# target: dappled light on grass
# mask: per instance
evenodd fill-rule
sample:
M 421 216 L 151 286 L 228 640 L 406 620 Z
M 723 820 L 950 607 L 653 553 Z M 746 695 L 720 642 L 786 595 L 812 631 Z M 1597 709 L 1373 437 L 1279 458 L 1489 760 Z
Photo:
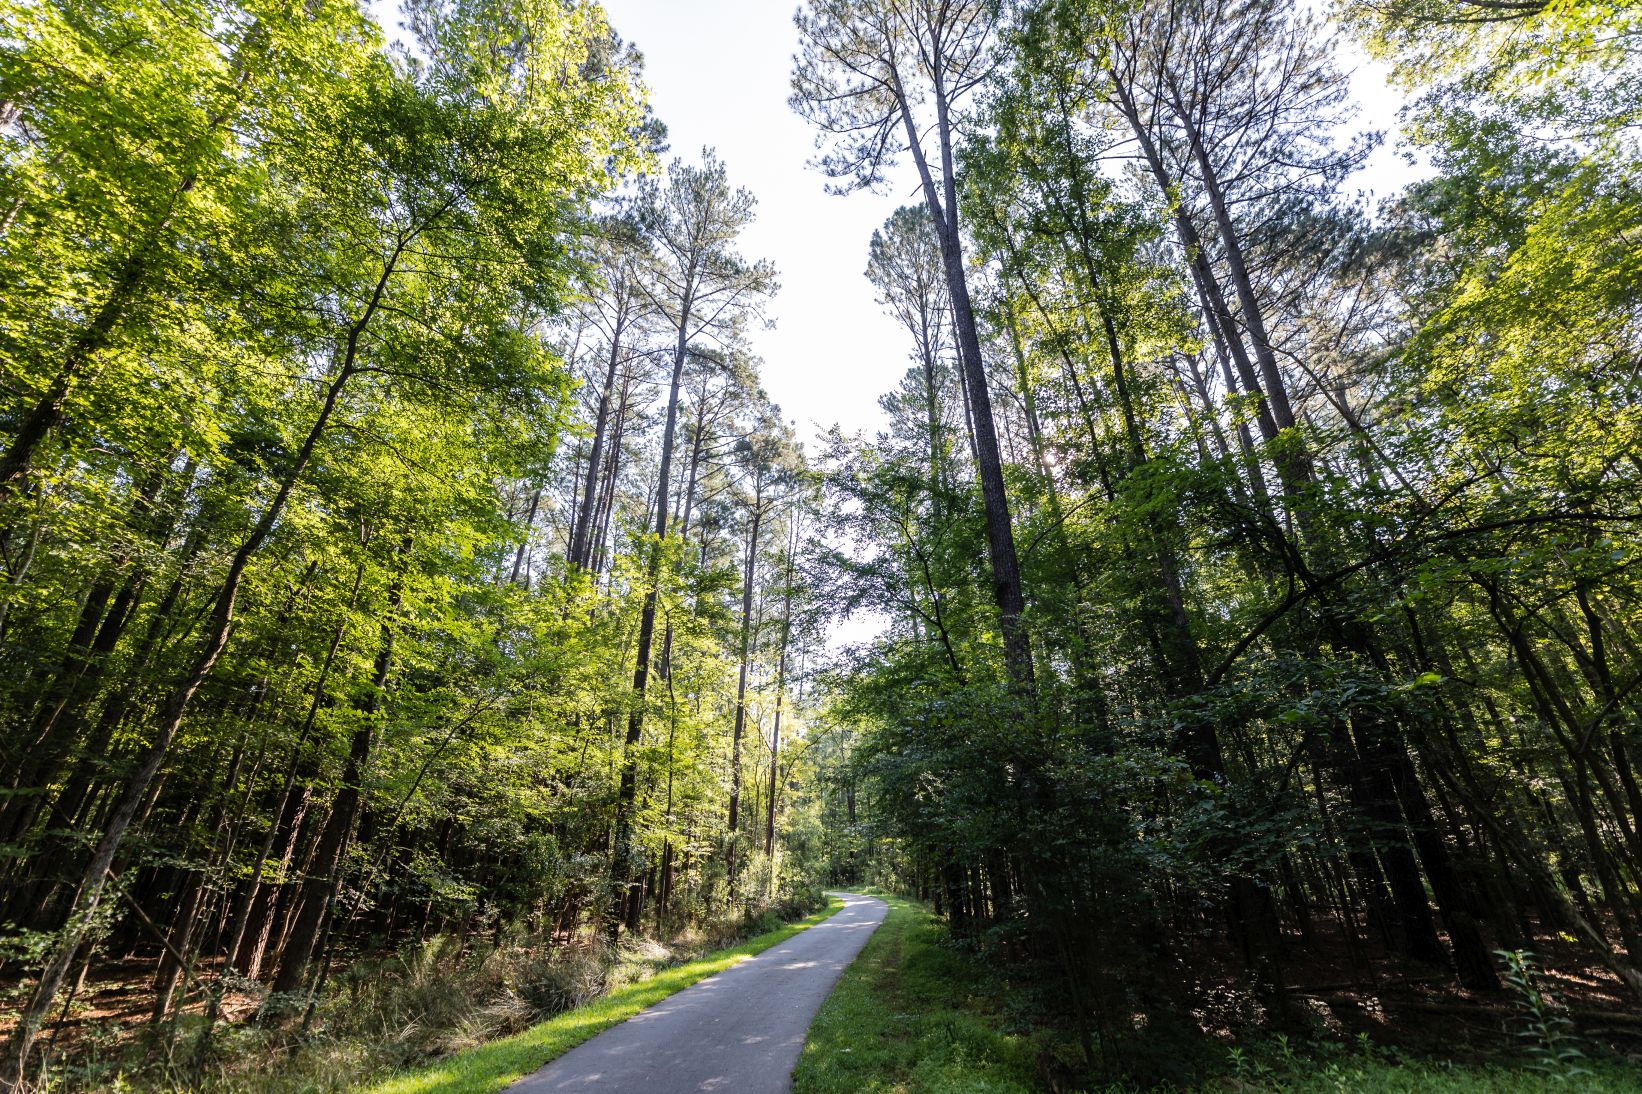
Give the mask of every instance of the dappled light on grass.
M 813 1024 L 794 1076 L 796 1094 L 900 1094 L 904 1091 L 1024 1094 L 1036 1088 L 1034 1054 L 1041 1047 L 1030 1038 L 1004 1031 L 989 1000 L 996 1001 L 986 971 L 978 963 L 941 945 L 945 930 L 922 906 L 893 896 L 881 895 L 891 906 L 887 917 L 842 979 Z

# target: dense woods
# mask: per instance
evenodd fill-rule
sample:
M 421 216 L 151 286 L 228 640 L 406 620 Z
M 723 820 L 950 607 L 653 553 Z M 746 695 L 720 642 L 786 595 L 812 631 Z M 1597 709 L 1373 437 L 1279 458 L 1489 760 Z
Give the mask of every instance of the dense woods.
M 8 4 L 4 49 L 3 410 L 0 815 L 0 970 L 9 988 L 7 1085 L 43 1076 L 61 1021 L 89 981 L 131 981 L 177 1083 L 209 1077 L 219 1022 L 310 1023 L 332 973 L 354 957 L 444 936 L 494 948 L 516 933 L 572 945 L 642 929 L 662 935 L 790 898 L 810 870 L 784 848 L 795 696 L 815 634 L 796 561 L 812 492 L 795 440 L 760 388 L 746 339 L 775 286 L 775 270 L 738 250 L 756 206 L 713 155 L 661 163 L 662 129 L 646 116 L 638 62 L 593 4 L 436 2 L 408 4 L 398 46 L 353 1 L 303 5 L 127 3 Z
M 909 202 L 861 244 L 867 279 L 905 341 L 881 347 L 883 430 L 829 433 L 809 452 L 761 387 L 755 346 L 780 278 L 741 242 L 758 204 L 710 148 L 675 158 L 647 104 L 641 60 L 591 0 L 404 0 L 391 35 L 358 0 L 3 0 L 0 89 L 0 1090 L 111 1084 L 91 995 L 119 994 L 118 1063 L 158 1088 L 260 1087 L 259 1061 L 302 1052 L 381 983 L 475 975 L 482 954 L 523 954 L 491 986 L 518 1004 L 499 1031 L 584 996 L 521 983 L 641 938 L 707 937 L 814 905 L 817 884 L 878 884 L 930 901 L 962 944 L 1040 988 L 1040 1018 L 1069 1031 L 1084 1077 L 1185 1080 L 1177 1045 L 1208 1030 L 1300 1030 L 1316 1020 L 1314 986 L 1420 982 L 1482 1006 L 1537 964 L 1578 973 L 1592 1007 L 1642 1002 L 1642 393 L 1639 10 L 1585 1 L 1351 0 L 1331 13 L 1283 0 L 809 0 L 797 13 L 791 105 L 817 133 L 819 174 L 838 192 L 912 185 Z M 1368 197 L 1358 172 L 1384 137 L 1357 127 L 1350 70 L 1367 51 L 1408 95 L 1402 126 L 1418 181 Z M 880 626 L 875 638 L 836 650 L 827 629 L 854 612 Z
M 1094 1068 L 1178 1079 L 1175 1035 L 1195 1024 L 1303 1029 L 1316 1003 L 1294 989 L 1434 977 L 1470 1000 L 1498 998 L 1507 950 L 1585 970 L 1613 1001 L 1642 994 L 1638 757 L 1638 427 L 1636 10 L 1590 4 L 1342 3 L 1334 25 L 1308 6 L 1268 0 L 953 2 L 814 0 L 800 12 L 794 105 L 818 130 L 821 169 L 846 191 L 914 174 L 918 195 L 873 238 L 867 274 L 905 330 L 913 367 L 884 403 L 891 425 L 873 439 L 834 438 L 825 464 L 829 515 L 860 548 L 837 558 L 838 599 L 883 609 L 886 633 L 836 672 L 829 689 L 847 767 L 827 787 L 833 877 L 903 885 L 934 901 L 954 930 L 1045 983 Z M 1407 147 L 1429 167 L 1402 192 L 1371 201 L 1353 177 L 1382 135 L 1355 135 L 1348 56 L 1374 51 L 1408 92 Z

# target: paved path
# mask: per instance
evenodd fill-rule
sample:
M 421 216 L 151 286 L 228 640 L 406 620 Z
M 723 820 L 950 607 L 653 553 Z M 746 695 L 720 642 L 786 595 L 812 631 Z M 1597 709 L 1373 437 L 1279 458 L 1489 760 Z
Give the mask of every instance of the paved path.
M 563 1091 L 595 1091 L 601 1094 L 690 1094 L 706 1090 L 733 1094 L 783 1094 L 791 1089 L 791 1077 L 811 1022 L 842 973 L 886 915 L 884 902 L 856 894 L 838 894 L 846 903 L 842 911 L 790 939 L 678 993 L 593 1038 L 508 1089 L 515 1094 L 546 1094 Z

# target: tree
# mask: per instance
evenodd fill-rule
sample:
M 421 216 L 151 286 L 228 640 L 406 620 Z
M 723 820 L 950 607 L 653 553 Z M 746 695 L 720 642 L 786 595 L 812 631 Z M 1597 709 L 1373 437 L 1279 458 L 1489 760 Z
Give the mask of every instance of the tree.
M 54 951 L 25 1007 L 12 1043 L 6 1082 L 21 1085 L 35 1035 L 82 945 L 94 929 L 117 855 L 200 692 L 228 646 L 246 579 L 306 483 L 336 457 L 339 418 L 364 427 L 372 406 L 529 391 L 527 409 L 557 389 L 549 360 L 517 324 L 533 308 L 553 305 L 564 265 L 559 238 L 584 203 L 607 183 L 606 155 L 624 160 L 632 106 L 623 79 L 590 69 L 573 81 L 545 75 L 600 51 L 604 27 L 595 10 L 544 4 L 523 23 L 478 4 L 412 9 L 428 62 L 411 73 L 395 69 L 385 57 L 342 53 L 348 65 L 282 108 L 281 124 L 301 127 L 303 140 L 267 146 L 263 172 L 272 183 L 261 208 L 235 241 L 245 256 L 278 254 L 278 262 L 241 296 L 225 327 L 248 335 L 251 351 L 277 360 L 282 352 L 307 362 L 283 397 L 285 413 L 265 435 L 266 475 L 246 493 L 241 520 L 227 522 L 224 557 L 205 618 L 147 721 L 147 744 L 102 825 Z M 110 294 L 16 430 L 7 454 L 7 489 L 31 466 L 39 443 L 61 420 L 64 395 L 113 335 L 160 245 L 157 235 L 126 259 Z M 296 28 L 327 44 L 343 29 L 342 44 L 356 50 L 373 42 L 371 30 L 349 6 Z M 252 20 L 247 39 L 300 53 L 307 41 Z M 180 198 L 193 190 L 194 167 L 185 159 L 171 190 Z M 474 34 L 508 48 L 477 58 L 466 51 Z M 320 112 L 329 118 L 324 128 L 305 127 Z M 203 438 L 185 435 L 172 443 L 195 445 Z M 273 318 L 291 307 L 301 319 Z M 150 234 L 173 230 L 167 217 Z
M 707 349 L 703 342 L 727 342 L 739 328 L 759 315 L 763 300 L 776 291 L 775 271 L 767 262 L 746 262 L 734 248 L 736 239 L 753 217 L 755 203 L 748 191 L 730 188 L 726 167 L 709 151 L 704 151 L 702 165 L 694 168 L 676 160 L 669 168 L 666 186 L 647 180 L 639 195 L 639 219 L 656 246 L 657 262 L 650 274 L 650 300 L 675 333 L 654 506 L 654 529 L 640 621 L 615 825 L 612 877 L 613 900 L 619 908 L 628 899 L 636 872 L 632 847 L 632 818 L 637 789 L 637 768 L 633 750 L 642 741 L 664 545 L 668 534 L 670 489 L 681 385 L 688 358 Z M 610 930 L 618 930 L 623 916 L 612 914 Z
M 993 583 L 1008 673 L 1018 688 L 1029 689 L 1033 678 L 1031 643 L 1022 618 L 1025 602 L 993 412 L 965 267 L 955 157 L 958 117 L 963 101 L 991 72 L 994 33 L 999 16 L 996 6 L 981 0 L 859 2 L 855 0 L 816 0 L 795 16 L 802 46 L 793 78 L 793 106 L 832 143 L 818 163 L 830 178 L 845 180 L 843 190 L 878 187 L 899 152 L 911 155 L 940 247 L 975 432 L 980 486 L 985 504 Z
M 872 237 L 866 275 L 879 293 L 879 303 L 895 316 L 913 339 L 913 358 L 922 373 L 927 419 L 930 470 L 937 489 L 945 484 L 947 462 L 941 394 L 949 310 L 938 242 L 925 206 L 909 206 L 898 209 Z
M 743 553 L 738 684 L 731 744 L 726 853 L 728 901 L 733 905 L 738 894 L 742 777 L 742 748 L 748 721 L 748 690 L 752 652 L 755 646 L 754 595 L 765 522 L 783 502 L 788 501 L 794 486 L 797 454 L 792 440 L 777 420 L 766 410 L 749 435 L 736 446 L 743 472 L 742 491 L 744 495 L 746 542 Z
M 599 394 L 580 503 L 570 539 L 569 562 L 586 570 L 591 563 L 595 492 L 599 483 L 618 369 L 638 356 L 647 325 L 654 316 L 642 285 L 644 264 L 648 257 L 641 228 L 630 220 L 613 218 L 606 222 L 600 240 L 598 282 L 583 312 L 605 340 L 605 371 Z

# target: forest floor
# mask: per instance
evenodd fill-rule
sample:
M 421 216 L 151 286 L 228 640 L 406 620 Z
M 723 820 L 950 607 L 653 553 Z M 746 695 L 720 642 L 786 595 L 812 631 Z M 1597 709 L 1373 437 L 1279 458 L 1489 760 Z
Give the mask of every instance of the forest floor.
M 554 1017 L 516 1035 L 480 1045 L 414 1071 L 381 1082 L 369 1088 L 371 1094 L 488 1094 L 528 1075 L 599 1034 L 700 981 L 727 970 L 832 917 L 845 906 L 838 897 L 828 897 L 826 907 L 812 915 L 757 936 L 737 946 L 718 951 L 617 988 L 595 1002 Z
M 995 965 L 950 943 L 945 925 L 920 904 L 871 890 L 891 903 L 888 918 L 844 976 L 814 1022 L 795 1074 L 796 1094 L 1025 1094 L 1136 1090 L 1134 1084 L 1080 1080 L 1076 1039 L 1047 1019 L 1033 991 L 1001 980 Z M 1132 1051 L 1169 1060 L 1193 1076 L 1156 1089 L 1186 1091 L 1361 1092 L 1365 1094 L 1509 1094 L 1558 1091 L 1642 1092 L 1642 1065 L 1590 1039 L 1576 1036 L 1563 1043 L 1581 1054 L 1554 1061 L 1534 1042 L 1501 1031 L 1502 1006 L 1493 1008 L 1491 1028 L 1479 1006 L 1455 1015 L 1429 1015 L 1420 1031 L 1396 1022 L 1375 1037 L 1323 1027 L 1306 1039 L 1205 1034 L 1198 1044 L 1137 1042 Z M 1352 1006 L 1372 1011 L 1373 1000 L 1353 999 Z
M 370 1091 L 452 1094 L 475 1090 L 494 1091 L 647 1006 L 793 936 L 838 911 L 843 902 L 830 897 L 818 913 L 787 923 L 771 911 L 744 924 L 724 922 L 665 941 L 635 935 L 611 953 L 589 944 L 542 946 L 534 939 L 465 947 L 446 937 L 339 969 L 308 1030 L 300 1029 L 295 1018 L 247 1021 L 267 993 L 234 993 L 225 1009 L 230 1019 L 215 1026 L 206 1060 L 198 1054 L 204 1022 L 197 1003 L 164 1028 L 148 1024 L 152 962 L 127 962 L 99 968 L 53 1040 L 52 1091 L 200 1091 L 266 1094 Z M 0 999 L 0 1039 L 8 1033 L 9 1008 L 19 987 Z

